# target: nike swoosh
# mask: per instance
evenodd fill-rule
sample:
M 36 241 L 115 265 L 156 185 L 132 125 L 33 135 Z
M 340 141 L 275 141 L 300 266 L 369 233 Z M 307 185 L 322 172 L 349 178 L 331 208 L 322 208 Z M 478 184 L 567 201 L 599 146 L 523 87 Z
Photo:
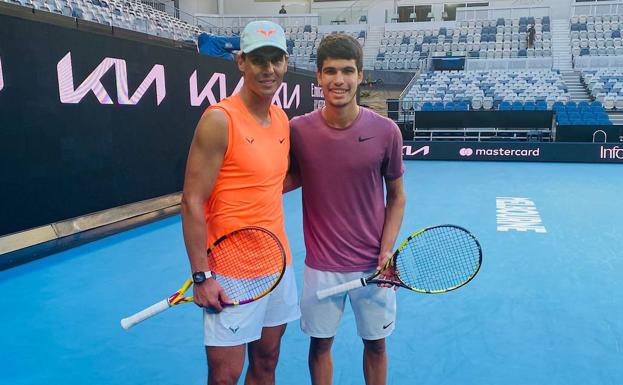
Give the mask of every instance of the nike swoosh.
M 361 135 L 358 139 L 359 142 L 363 142 L 371 139 L 375 137 L 361 137 Z
M 252 144 L 254 142 L 254 138 L 250 138 L 249 140 L 249 138 L 245 138 L 248 143 Z
M 229 330 L 231 330 L 233 334 L 234 332 L 234 334 L 239 330 L 239 326 L 235 328 L 231 327 L 229 327 Z
M 393 324 L 393 321 L 388 324 L 386 325 L 381 326 L 384 328 L 382 329 L 386 329 Z
M 285 138 L 279 140 L 280 144 L 284 142 L 285 140 Z

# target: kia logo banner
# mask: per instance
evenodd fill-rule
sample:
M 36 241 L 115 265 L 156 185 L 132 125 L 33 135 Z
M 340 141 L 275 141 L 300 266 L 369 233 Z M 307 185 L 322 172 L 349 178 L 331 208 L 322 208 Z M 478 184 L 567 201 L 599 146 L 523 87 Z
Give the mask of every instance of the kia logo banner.
M 0 161 L 5 167 L 1 168 L 0 211 L 6 220 L 0 222 L 0 236 L 139 201 L 178 192 L 182 187 L 187 153 L 196 125 L 205 109 L 240 90 L 244 81 L 234 61 L 200 55 L 195 51 L 149 42 L 114 37 L 109 33 L 72 28 L 0 14 Z M 317 90 L 315 76 L 289 70 L 272 101 L 291 117 L 307 113 L 322 102 L 322 94 Z M 32 10 L 24 8 L 24 12 L 32 14 Z

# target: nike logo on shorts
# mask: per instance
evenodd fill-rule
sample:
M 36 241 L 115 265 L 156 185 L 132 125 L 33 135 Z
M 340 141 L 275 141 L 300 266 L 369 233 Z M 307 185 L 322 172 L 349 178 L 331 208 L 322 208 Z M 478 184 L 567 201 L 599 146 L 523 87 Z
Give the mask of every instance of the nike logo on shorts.
M 388 324 L 386 325 L 381 326 L 384 328 L 382 329 L 386 329 L 393 324 L 393 321 Z
M 227 328 L 231 331 L 232 331 L 233 334 L 237 334 L 235 333 L 239 330 L 239 326 L 234 327 L 236 328 L 232 327 Z

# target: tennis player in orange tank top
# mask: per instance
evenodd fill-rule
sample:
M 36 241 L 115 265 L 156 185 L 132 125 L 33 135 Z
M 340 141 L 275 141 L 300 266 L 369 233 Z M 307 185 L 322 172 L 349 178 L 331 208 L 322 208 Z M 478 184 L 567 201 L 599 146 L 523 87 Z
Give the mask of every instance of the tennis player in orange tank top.
M 220 301 L 226 302 L 227 297 L 222 288 L 214 279 L 198 279 L 193 287 L 194 302 L 204 309 L 204 342 L 208 364 L 208 385 L 236 385 L 242 373 L 247 347 L 249 360 L 245 384 L 274 384 L 281 339 L 287 323 L 300 318 L 296 287 L 289 248 L 285 233 L 282 204 L 283 183 L 288 167 L 289 141 L 289 127 L 287 115 L 272 103 L 273 96 L 280 86 L 287 69 L 287 49 L 284 31 L 279 25 L 264 21 L 255 21 L 248 24 L 241 35 L 241 52 L 235 61 L 245 80 L 239 94 L 230 97 L 207 109 L 197 126 L 188 157 L 182 202 L 182 222 L 187 252 L 194 277 L 211 270 L 227 275 L 224 267 L 206 258 L 206 247 L 219 237 L 241 227 L 251 225 L 264 227 L 276 234 L 286 249 L 288 267 L 278 286 L 271 293 L 257 301 L 237 307 L 222 308 Z M 238 275 L 257 276 L 256 266 L 247 266 Z
M 220 171 L 209 199 L 205 202 L 206 232 L 207 245 L 211 244 L 221 236 L 244 226 L 253 225 L 268 229 L 279 237 L 286 250 L 288 266 L 291 260 L 289 247 L 285 233 L 282 204 L 283 181 L 288 169 L 289 147 L 289 128 L 288 117 L 282 109 L 274 105 L 270 105 L 269 112 L 271 123 L 269 127 L 262 127 L 247 109 L 240 95 L 234 95 L 207 110 L 217 109 L 224 112 L 228 121 L 228 145 Z M 210 270 L 226 276 L 246 278 L 268 275 L 275 271 L 255 271 L 253 266 L 248 266 L 246 273 L 236 266 L 236 271 L 225 271 L 226 266 L 232 267 L 236 264 L 210 260 Z

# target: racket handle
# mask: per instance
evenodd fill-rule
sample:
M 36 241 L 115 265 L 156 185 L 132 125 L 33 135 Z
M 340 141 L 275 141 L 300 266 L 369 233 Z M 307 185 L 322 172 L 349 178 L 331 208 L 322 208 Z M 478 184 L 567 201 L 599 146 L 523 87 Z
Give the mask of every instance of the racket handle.
M 329 288 L 317 291 L 316 295 L 319 300 L 321 300 L 331 296 L 346 292 L 350 290 L 362 287 L 367 285 L 365 278 L 358 279 L 348 282 Z
M 121 320 L 121 326 L 126 330 L 139 323 L 163 311 L 169 309 L 170 305 L 167 299 L 165 299 L 157 303 L 156 303 L 145 309 L 140 311 L 133 315 L 128 317 Z

